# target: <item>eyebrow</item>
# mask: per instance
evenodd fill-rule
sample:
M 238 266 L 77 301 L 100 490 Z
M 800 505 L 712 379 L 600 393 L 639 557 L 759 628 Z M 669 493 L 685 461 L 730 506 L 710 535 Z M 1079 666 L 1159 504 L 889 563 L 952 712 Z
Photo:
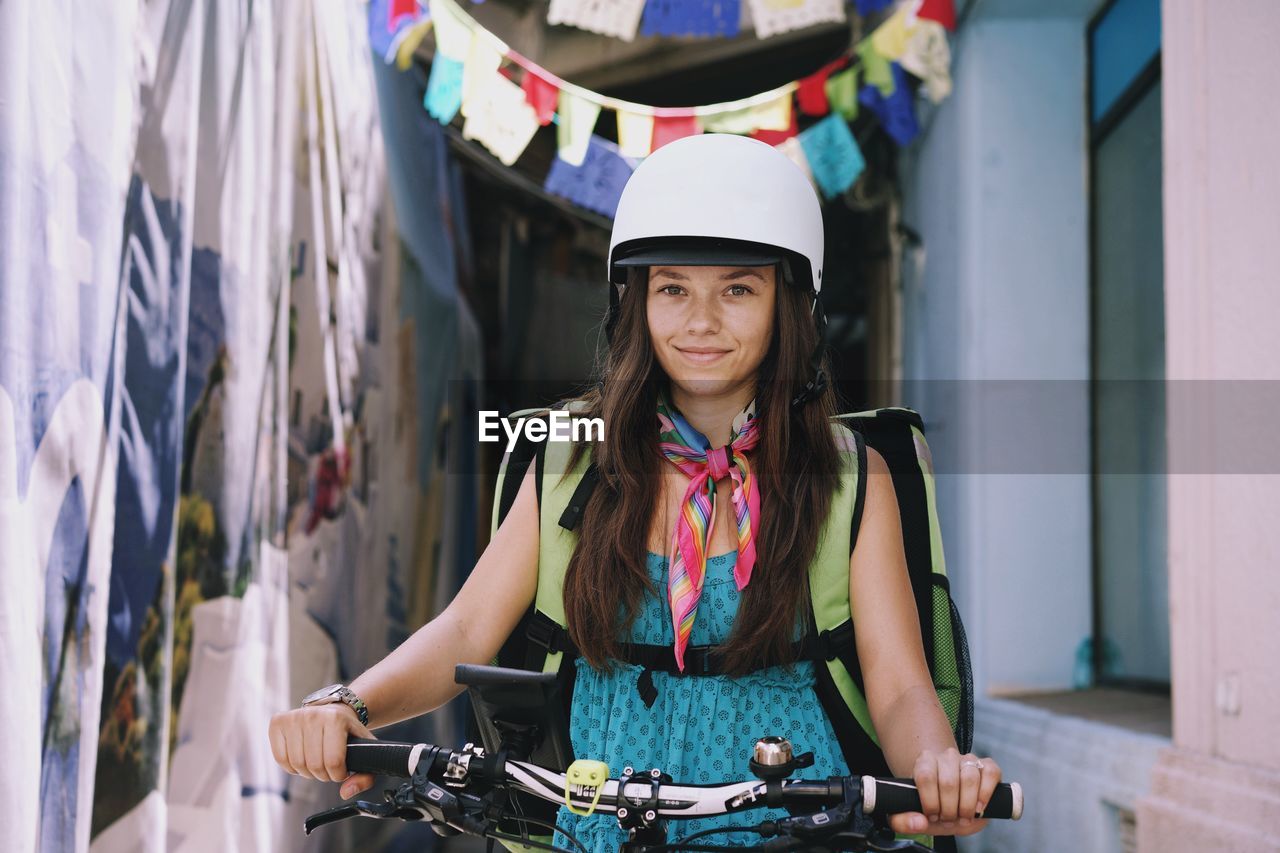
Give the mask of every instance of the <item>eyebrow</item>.
M 761 274 L 753 269 L 744 269 L 724 274 L 719 279 L 723 281 L 728 280 L 734 280 L 753 276 L 759 279 L 763 282 L 765 279 Z M 655 277 L 663 276 L 682 281 L 688 281 L 689 277 L 683 274 L 667 269 L 662 269 L 652 275 Z

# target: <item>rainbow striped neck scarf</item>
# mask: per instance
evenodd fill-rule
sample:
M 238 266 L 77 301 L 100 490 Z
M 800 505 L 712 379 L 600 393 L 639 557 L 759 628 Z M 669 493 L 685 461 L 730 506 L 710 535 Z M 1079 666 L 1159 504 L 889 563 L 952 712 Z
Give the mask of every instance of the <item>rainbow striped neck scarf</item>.
M 757 445 L 759 438 L 754 399 L 733 421 L 730 444 L 711 450 L 707 438 L 690 424 L 661 394 L 658 401 L 659 451 L 689 478 L 672 542 L 668 573 L 668 590 L 674 629 L 676 662 L 680 670 L 684 671 L 684 653 L 689 643 L 697 607 L 702 592 L 708 554 L 715 518 L 716 482 L 727 476 L 732 479 L 732 500 L 737 528 L 737 560 L 733 571 L 739 591 L 747 586 L 756 560 L 754 527 L 760 522 L 760 501 L 758 487 L 746 454 Z

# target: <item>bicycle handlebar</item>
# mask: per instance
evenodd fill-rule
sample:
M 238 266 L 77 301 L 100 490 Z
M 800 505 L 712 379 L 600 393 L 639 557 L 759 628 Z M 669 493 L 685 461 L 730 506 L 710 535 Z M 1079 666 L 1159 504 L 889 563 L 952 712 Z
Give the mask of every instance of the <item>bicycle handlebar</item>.
M 436 746 L 352 738 L 348 743 L 346 763 L 350 771 L 411 778 L 425 760 L 427 777 L 436 783 L 465 778 L 469 775 L 495 776 L 485 781 L 510 785 L 552 803 L 565 803 L 566 775 L 531 763 L 518 761 L 494 762 L 491 757 L 482 767 L 477 753 L 460 753 Z M 763 805 L 823 807 L 841 802 L 845 776 L 822 780 L 782 779 L 776 792 L 768 791 L 769 783 L 758 779 L 707 786 L 661 782 L 655 810 L 659 818 L 690 819 L 726 814 Z M 865 776 L 861 777 L 862 809 L 868 814 L 919 811 L 921 807 L 917 790 L 911 779 Z M 1018 783 L 999 783 L 982 817 L 1019 820 L 1023 807 L 1022 791 Z M 612 777 L 601 788 L 598 798 L 595 791 L 568 791 L 574 806 L 607 813 L 617 813 L 620 780 Z M 653 792 L 645 776 L 625 786 L 621 794 L 624 805 Z

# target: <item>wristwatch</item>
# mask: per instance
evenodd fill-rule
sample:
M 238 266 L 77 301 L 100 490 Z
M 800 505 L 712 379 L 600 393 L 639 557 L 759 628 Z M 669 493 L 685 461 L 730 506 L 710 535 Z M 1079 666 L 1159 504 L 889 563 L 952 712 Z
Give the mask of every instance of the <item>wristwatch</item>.
M 356 694 L 343 684 L 333 684 L 322 688 L 308 695 L 302 702 L 303 707 L 341 702 L 346 703 L 355 711 L 362 725 L 368 726 L 368 710 L 364 702 Z

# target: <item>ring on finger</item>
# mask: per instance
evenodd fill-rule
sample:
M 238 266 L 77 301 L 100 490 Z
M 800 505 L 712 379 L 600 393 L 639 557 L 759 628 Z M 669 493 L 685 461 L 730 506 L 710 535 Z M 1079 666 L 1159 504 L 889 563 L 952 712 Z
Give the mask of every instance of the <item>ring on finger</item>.
M 979 760 L 967 760 L 961 762 L 961 767 L 969 766 L 973 766 L 981 770 L 983 769 L 983 763 Z

